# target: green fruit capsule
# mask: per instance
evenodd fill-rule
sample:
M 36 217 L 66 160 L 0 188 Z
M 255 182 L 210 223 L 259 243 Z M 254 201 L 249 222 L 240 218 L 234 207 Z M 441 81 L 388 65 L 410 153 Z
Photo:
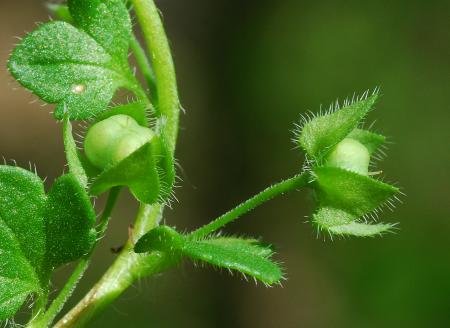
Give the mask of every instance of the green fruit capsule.
M 368 171 L 370 160 L 370 155 L 368 150 L 363 144 L 358 141 L 354 139 L 349 138 L 345 138 L 335 146 L 328 155 L 326 159 L 326 165 L 329 166 L 342 168 L 351 171 L 364 175 L 368 175 Z
M 146 143 L 150 142 L 155 136 L 154 132 L 149 128 L 140 126 L 131 116 L 121 114 L 112 116 L 93 125 L 89 130 L 85 138 L 84 144 L 86 156 L 94 166 L 102 170 L 108 167 L 118 163 L 142 146 Z

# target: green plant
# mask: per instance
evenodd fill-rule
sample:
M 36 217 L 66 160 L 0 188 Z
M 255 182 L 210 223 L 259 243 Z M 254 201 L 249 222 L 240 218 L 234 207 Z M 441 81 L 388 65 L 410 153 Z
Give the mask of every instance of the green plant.
M 373 236 L 392 230 L 393 224 L 368 223 L 382 206 L 389 206 L 400 190 L 375 178 L 369 170 L 370 161 L 385 142 L 384 137 L 361 128 L 361 123 L 378 98 L 377 90 L 345 103 L 342 107 L 303 120 L 297 128 L 295 142 L 306 154 L 304 167 L 294 176 L 271 186 L 208 224 L 190 233 L 183 234 L 168 226 L 160 225 L 164 209 L 171 198 L 175 179 L 174 156 L 178 128 L 179 102 L 174 68 L 169 47 L 157 9 L 152 0 L 68 0 L 68 7 L 60 5 L 50 7 L 59 20 L 44 24 L 26 36 L 14 50 L 7 66 L 17 81 L 47 103 L 56 104 L 55 119 L 63 121 L 63 138 L 70 172 L 57 179 L 48 192 L 44 191 L 43 183 L 36 174 L 17 167 L 0 166 L 0 321 L 12 318 L 30 295 L 34 295 L 33 312 L 27 327 L 47 327 L 52 325 L 86 269 L 96 245 L 106 230 L 119 193 L 124 187 L 128 188 L 140 204 L 133 231 L 114 263 L 86 296 L 57 323 L 55 327 L 82 326 L 106 307 L 136 280 L 161 272 L 176 265 L 184 258 L 239 272 L 269 285 L 279 284 L 283 277 L 283 270 L 272 259 L 274 249 L 257 239 L 220 236 L 216 233 L 227 224 L 274 197 L 305 187 L 311 188 L 318 206 L 311 220 L 317 229 L 331 235 Z M 71 276 L 56 298 L 49 302 L 49 286 L 52 273 L 62 264 L 79 261 Z M 87 120 L 90 126 L 85 137 L 83 150 L 78 150 L 72 135 L 72 120 Z M 148 57 L 133 34 L 129 10 L 135 11 L 147 44 Z M 126 89 L 134 94 L 134 102 L 110 107 L 111 100 L 118 89 Z M 107 203 L 97 223 L 91 197 L 109 192 Z M 148 86 L 145 86 L 135 77 L 128 61 L 130 47 Z

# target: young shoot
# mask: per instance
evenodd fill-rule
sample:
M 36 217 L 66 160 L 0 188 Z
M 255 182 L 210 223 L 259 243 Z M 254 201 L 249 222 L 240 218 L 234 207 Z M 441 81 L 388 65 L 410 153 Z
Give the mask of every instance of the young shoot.
M 44 190 L 44 182 L 34 173 L 14 166 L 0 165 L 0 322 L 13 319 L 30 297 L 34 298 L 27 328 L 84 327 L 138 280 L 161 273 L 177 265 L 185 259 L 240 273 L 268 286 L 280 285 L 285 272 L 274 258 L 273 248 L 258 238 L 243 238 L 219 234 L 226 225 L 273 198 L 308 187 L 315 196 L 316 207 L 311 220 L 318 230 L 333 236 L 375 236 L 391 230 L 393 225 L 371 222 L 384 206 L 390 207 L 400 189 L 374 178 L 368 171 L 370 160 L 386 141 L 383 136 L 361 128 L 361 123 L 378 99 L 378 92 L 364 93 L 361 97 L 301 123 L 294 140 L 305 155 L 305 161 L 291 177 L 272 185 L 195 231 L 183 233 L 161 223 L 164 219 L 164 212 L 174 197 L 175 171 L 175 154 L 180 106 L 175 71 L 168 40 L 157 8 L 153 0 L 68 0 L 67 4 L 51 5 L 55 19 L 39 26 L 23 38 L 13 51 L 8 63 L 9 70 L 19 83 L 46 103 L 55 105 L 54 118 L 63 121 L 63 137 L 69 172 L 56 179 L 48 191 Z M 116 258 L 103 276 L 77 304 L 54 323 L 92 260 L 92 254 L 106 232 L 120 191 L 125 188 L 130 191 L 140 208 L 132 226 L 125 233 L 128 237 Z M 55 297 L 50 297 L 53 273 L 60 267 L 73 262 L 78 262 L 71 275 Z M 83 149 L 78 149 L 72 134 L 72 120 L 85 121 L 88 126 Z M 118 89 L 126 89 L 135 95 L 132 102 L 112 106 L 112 100 Z M 146 50 L 142 47 L 134 34 L 130 10 L 136 18 L 145 40 Z M 130 50 L 147 85 L 142 84 L 136 77 L 129 61 Z M 105 208 L 94 208 L 95 197 L 108 192 Z

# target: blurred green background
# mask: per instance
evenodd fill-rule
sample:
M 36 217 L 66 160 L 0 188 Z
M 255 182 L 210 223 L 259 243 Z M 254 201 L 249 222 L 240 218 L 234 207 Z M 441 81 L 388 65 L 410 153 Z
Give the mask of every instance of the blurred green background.
M 183 230 L 199 226 L 273 182 L 293 174 L 301 167 L 302 155 L 292 147 L 290 131 L 301 113 L 374 87 L 380 85 L 383 96 L 368 121 L 376 120 L 375 129 L 391 137 L 389 157 L 379 165 L 391 181 L 398 181 L 407 195 L 394 213 L 384 212 L 382 221 L 400 222 L 398 233 L 381 238 L 325 241 L 305 222 L 313 207 L 307 193 L 296 193 L 269 203 L 227 228 L 227 232 L 261 236 L 278 247 L 278 258 L 288 268 L 288 279 L 282 288 L 267 289 L 214 270 L 194 268 L 188 263 L 161 276 L 145 279 L 130 290 L 90 326 L 95 327 L 400 327 L 450 327 L 450 187 L 450 110 L 450 50 L 449 1 L 329 1 L 159 0 L 171 41 L 178 73 L 181 97 L 187 114 L 182 115 L 178 154 L 182 181 L 176 195 L 179 200 L 167 214 L 166 222 Z M 0 78 L 0 155 L 16 160 L 19 165 L 28 167 L 28 160 L 37 165 L 39 174 L 51 181 L 63 171 L 65 163 L 60 135 L 61 125 L 56 124 L 40 101 L 30 104 L 36 98 L 18 87 L 3 67 L 17 37 L 35 28 L 35 22 L 47 21 L 48 13 L 40 0 L 1 0 L 0 5 L 0 57 L 3 68 Z M 130 196 L 123 194 L 110 229 L 95 256 L 95 260 L 71 303 L 79 299 L 100 276 L 115 257 L 108 249 L 119 245 L 127 238 L 127 227 L 136 211 Z M 58 288 L 69 271 L 69 266 L 58 273 L 54 289 Z

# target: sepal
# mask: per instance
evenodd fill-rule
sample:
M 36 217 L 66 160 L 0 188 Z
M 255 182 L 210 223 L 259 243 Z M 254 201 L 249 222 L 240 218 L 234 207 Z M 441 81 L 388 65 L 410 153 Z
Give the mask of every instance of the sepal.
M 377 90 L 372 95 L 368 96 L 368 92 L 364 93 L 360 98 L 352 102 L 346 102 L 342 108 L 338 109 L 333 109 L 325 114 L 316 116 L 309 120 L 306 120 L 299 126 L 296 139 L 299 145 L 306 153 L 308 157 L 316 162 L 320 162 L 330 149 L 346 137 L 357 128 L 361 121 L 374 105 L 378 97 Z

